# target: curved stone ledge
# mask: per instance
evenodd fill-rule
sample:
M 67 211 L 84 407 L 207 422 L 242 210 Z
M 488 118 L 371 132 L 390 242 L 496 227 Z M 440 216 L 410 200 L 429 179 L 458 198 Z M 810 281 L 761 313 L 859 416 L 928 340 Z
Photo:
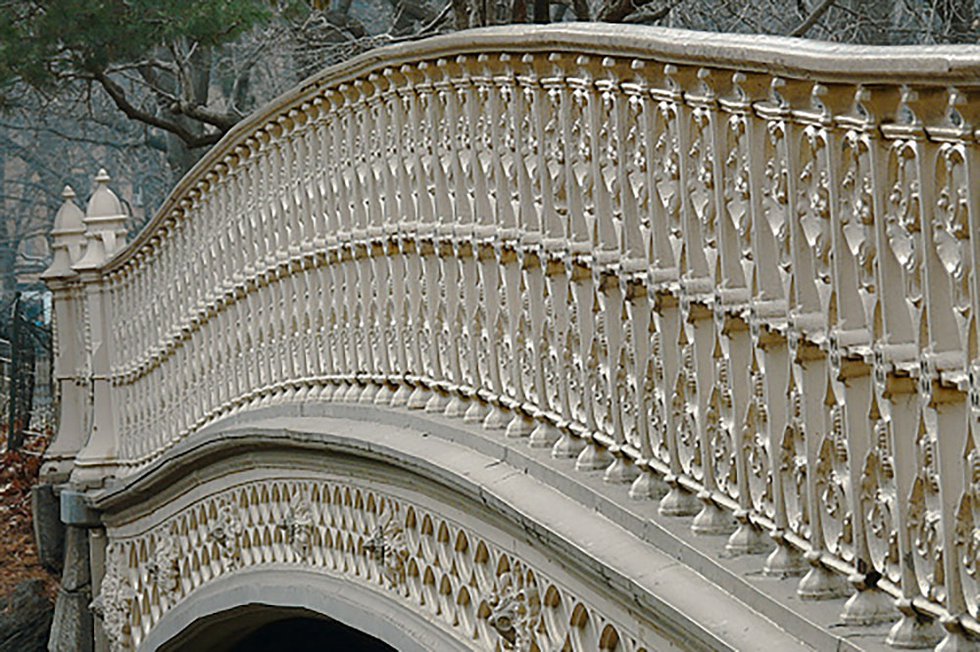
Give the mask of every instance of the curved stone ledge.
M 175 646 L 198 625 L 229 611 L 258 606 L 285 609 L 300 609 L 316 614 L 326 615 L 348 626 L 367 633 L 404 652 L 453 652 L 459 649 L 459 642 L 437 627 L 430 626 L 402 604 L 377 591 L 327 575 L 304 572 L 294 566 L 269 564 L 240 571 L 214 580 L 194 593 L 192 597 L 166 613 L 137 649 L 147 651 L 179 652 L 180 648 Z

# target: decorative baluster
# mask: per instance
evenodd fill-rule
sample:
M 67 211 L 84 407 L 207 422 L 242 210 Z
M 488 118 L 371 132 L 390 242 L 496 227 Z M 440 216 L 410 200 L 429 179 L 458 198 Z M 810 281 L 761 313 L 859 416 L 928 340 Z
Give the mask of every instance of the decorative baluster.
M 963 452 L 964 478 L 966 486 L 958 505 L 955 532 L 956 551 L 967 609 L 974 619 L 980 619 L 980 522 L 980 357 L 980 326 L 976 312 L 980 302 L 980 276 L 976 271 L 980 265 L 980 199 L 975 185 L 967 180 L 976 178 L 978 168 L 977 147 L 968 145 L 967 134 L 980 124 L 980 102 L 975 90 L 959 89 L 950 89 L 950 107 L 961 120 L 957 144 L 949 147 L 945 178 L 939 181 L 941 187 L 946 186 L 946 196 L 962 210 L 966 211 L 969 238 L 970 282 L 972 312 L 967 341 L 969 396 L 970 408 L 969 421 L 970 437 Z
M 561 165 L 561 153 L 559 117 L 556 105 L 559 92 L 555 85 L 555 77 L 539 77 L 552 71 L 545 57 L 526 55 L 523 60 L 528 67 L 528 74 L 523 80 L 526 98 L 523 107 L 534 131 L 535 159 L 527 162 L 533 169 L 542 209 L 537 225 L 541 229 L 539 249 L 535 253 L 528 274 L 532 302 L 538 299 L 542 281 L 547 286 L 547 299 L 540 295 L 541 306 L 531 306 L 540 314 L 531 318 L 543 321 L 540 334 L 533 336 L 540 411 L 535 416 L 538 422 L 528 439 L 529 446 L 535 448 L 551 448 L 561 436 L 560 427 L 567 427 L 571 416 L 565 358 L 571 352 L 565 348 L 568 329 L 568 300 L 569 296 L 564 228 L 558 213 L 553 170 Z M 533 247 L 536 243 L 533 234 L 528 243 Z
M 603 167 L 607 144 L 613 135 L 603 130 L 604 96 L 599 93 L 592 68 L 595 62 L 586 56 L 579 56 L 576 61 L 579 76 L 572 79 L 580 109 L 579 125 L 583 133 L 583 180 L 585 191 L 587 214 L 591 219 L 591 256 L 582 262 L 592 277 L 589 283 L 582 285 L 584 302 L 579 302 L 577 306 L 589 308 L 578 313 L 589 330 L 581 342 L 589 348 L 583 350 L 583 398 L 587 429 L 584 435 L 586 445 L 576 459 L 576 470 L 589 471 L 605 468 L 613 461 L 606 447 L 609 443 L 609 432 L 620 415 L 612 404 L 615 378 L 611 376 L 614 363 L 618 358 L 622 343 L 622 293 L 612 265 L 618 249 L 618 241 L 612 221 L 612 205 Z M 590 296 L 584 297 L 586 289 Z
M 692 72 L 669 64 L 664 67 L 663 88 L 657 89 L 654 97 L 659 103 L 662 125 L 660 140 L 657 147 L 661 172 L 658 189 L 664 209 L 675 268 L 660 280 L 666 285 L 655 306 L 657 331 L 662 342 L 665 393 L 663 407 L 666 417 L 666 450 L 669 467 L 664 479 L 670 489 L 657 506 L 660 514 L 672 516 L 689 516 L 698 513 L 700 504 L 695 495 L 681 485 L 680 479 L 684 472 L 681 449 L 685 442 L 697 436 L 687 404 L 689 365 L 691 346 L 685 322 L 690 309 L 685 291 L 689 231 L 687 215 L 689 172 L 686 160 L 689 153 L 687 110 L 682 106 L 684 88 L 689 84 Z
M 312 294 L 309 286 L 310 274 L 310 259 L 303 257 L 293 263 L 290 287 L 290 296 L 292 300 L 290 309 L 291 327 L 290 331 L 291 357 L 295 361 L 292 382 L 295 392 L 293 400 L 303 402 L 306 398 L 312 367 L 311 359 L 315 354 L 314 344 L 312 340 L 311 307 Z
M 922 217 L 921 240 L 925 295 L 924 300 L 926 326 L 919 342 L 920 367 L 919 392 L 926 427 L 934 449 L 936 472 L 938 478 L 939 542 L 943 563 L 942 582 L 935 580 L 946 612 L 940 621 L 947 634 L 936 650 L 959 650 L 972 646 L 960 620 L 968 613 L 963 591 L 957 542 L 957 509 L 967 488 L 964 459 L 972 442 L 969 430 L 965 385 L 968 340 L 972 314 L 970 293 L 972 254 L 969 239 L 970 206 L 964 193 L 969 185 L 956 169 L 963 159 L 953 141 L 959 131 L 942 105 L 950 106 L 948 91 L 929 89 L 921 92 L 918 101 L 911 101 L 913 111 L 921 118 L 928 137 L 922 140 L 918 159 Z M 935 142 L 936 137 L 952 140 L 941 145 Z
M 667 488 L 650 465 L 655 456 L 652 438 L 656 427 L 651 418 L 654 413 L 656 372 L 652 346 L 655 329 L 652 318 L 650 271 L 654 264 L 649 245 L 654 226 L 651 221 L 662 217 L 654 203 L 659 202 L 653 180 L 653 132 L 651 111 L 655 110 L 649 99 L 649 71 L 644 61 L 632 60 L 629 66 L 637 78 L 622 82 L 623 94 L 617 105 L 617 137 L 623 149 L 618 158 L 619 185 L 622 190 L 621 207 L 623 217 L 621 242 L 623 259 L 621 269 L 632 338 L 624 345 L 631 348 L 630 376 L 634 425 L 639 456 L 636 465 L 639 472 L 629 489 L 629 498 L 636 500 L 661 499 L 667 492 Z M 644 236 L 642 224 L 649 220 L 649 232 Z
M 348 85 L 342 85 L 340 89 L 336 137 L 341 155 L 341 170 L 339 174 L 340 190 L 340 205 L 338 239 L 339 255 L 338 265 L 339 269 L 341 293 L 339 316 L 342 335 L 342 345 L 346 351 L 343 378 L 347 386 L 341 395 L 339 389 L 336 399 L 348 402 L 354 401 L 361 395 L 358 378 L 363 362 L 359 355 L 360 351 L 359 314 L 357 271 L 359 248 L 354 236 L 355 232 L 360 230 L 360 217 L 364 209 L 359 203 L 356 163 L 355 117 L 352 105 L 356 98 L 356 92 Z
M 840 576 L 826 566 L 825 561 L 831 557 L 827 550 L 821 488 L 827 482 L 828 464 L 821 464 L 821 422 L 829 419 L 827 402 L 833 390 L 829 383 L 830 374 L 827 356 L 818 343 L 824 343 L 830 325 L 829 316 L 835 301 L 831 287 L 832 249 L 830 226 L 831 189 L 837 181 L 832 176 L 828 130 L 824 126 L 833 114 L 820 101 L 828 89 L 815 83 L 811 96 L 812 109 L 796 109 L 793 114 L 801 123 L 797 131 L 795 155 L 789 159 L 798 163 L 797 177 L 799 184 L 796 194 L 790 193 L 791 213 L 798 219 L 790 221 L 794 263 L 790 342 L 794 379 L 802 394 L 803 441 L 806 453 L 806 485 L 810 548 L 805 555 L 812 567 L 800 582 L 797 591 L 801 598 L 812 600 L 834 599 L 846 595 L 848 588 Z M 832 437 L 832 423 L 827 423 L 824 437 Z
M 321 229 L 322 207 L 317 176 L 320 171 L 318 165 L 318 158 L 316 150 L 318 138 L 317 130 L 320 107 L 312 102 L 304 102 L 294 117 L 302 126 L 299 138 L 299 146 L 300 152 L 296 160 L 296 200 L 302 227 L 302 236 L 300 242 L 300 251 L 305 256 L 313 256 L 317 250 L 315 243 Z
M 443 404 L 442 412 L 447 416 L 463 417 L 468 408 L 460 393 L 465 382 L 462 375 L 463 317 L 460 308 L 460 262 L 457 258 L 455 224 L 471 221 L 468 195 L 458 155 L 460 144 L 458 138 L 459 119 L 455 107 L 454 91 L 450 79 L 451 72 L 447 61 L 439 59 L 434 70 L 433 93 L 430 99 L 430 125 L 443 124 L 438 142 L 440 150 L 436 181 L 436 203 L 438 207 L 437 248 L 443 282 L 444 311 L 439 320 L 439 347 L 446 358 L 448 370 L 444 381 L 449 400 L 434 396 L 429 403 Z
M 403 243 L 405 247 L 409 305 L 410 352 L 411 356 L 408 380 L 414 387 L 405 405 L 410 409 L 424 409 L 430 395 L 426 383 L 426 363 L 423 356 L 423 343 L 426 337 L 425 328 L 426 321 L 423 288 L 431 295 L 435 288 L 430 285 L 424 288 L 425 278 L 423 257 L 431 254 L 431 233 L 434 228 L 434 216 L 429 194 L 429 183 L 424 161 L 424 147 L 419 104 L 419 90 L 415 87 L 421 74 L 418 70 L 409 66 L 403 66 L 400 71 L 406 79 L 406 88 L 403 97 L 407 104 L 407 133 L 409 144 L 405 162 L 416 190 L 413 194 L 416 200 L 416 220 Z
M 390 85 L 384 77 L 372 74 L 368 80 L 376 91 L 371 99 L 372 110 L 375 114 L 375 147 L 372 164 L 378 171 L 378 191 L 382 194 L 383 202 L 372 214 L 372 222 L 369 228 L 371 262 L 376 286 L 374 290 L 376 333 L 372 346 L 376 346 L 379 375 L 374 379 L 379 385 L 373 401 L 375 405 L 389 405 L 394 394 L 391 387 L 392 367 L 391 355 L 394 332 L 392 325 L 393 314 L 390 299 L 389 265 L 391 257 L 398 253 L 392 239 L 396 234 L 395 226 L 398 212 L 395 187 L 390 165 L 392 135 L 389 121 L 390 99 Z
M 401 75 L 392 69 L 385 69 L 383 74 L 389 85 L 389 98 L 392 108 L 392 131 L 395 142 L 394 163 L 395 182 L 398 189 L 399 206 L 397 230 L 390 240 L 396 251 L 390 256 L 391 274 L 393 280 L 392 297 L 393 304 L 394 338 L 396 349 L 396 363 L 401 381 L 391 399 L 391 406 L 398 407 L 405 405 L 411 393 L 408 382 L 409 365 L 408 356 L 411 338 L 409 332 L 408 311 L 409 307 L 406 298 L 405 280 L 407 272 L 407 259 L 411 252 L 410 231 L 415 221 L 415 206 L 409 191 L 407 166 L 408 162 L 407 144 L 405 140 L 406 122 L 405 92 L 401 83 Z
M 376 285 L 374 257 L 374 241 L 380 235 L 381 209 L 375 165 L 374 145 L 377 135 L 375 122 L 371 117 L 376 101 L 371 100 L 376 90 L 372 84 L 360 80 L 354 84 L 358 92 L 357 111 L 359 117 L 358 186 L 362 195 L 358 203 L 362 208 L 357 231 L 353 236 L 356 252 L 360 319 L 357 320 L 361 334 L 362 381 L 363 387 L 359 395 L 352 399 L 362 403 L 373 404 L 379 387 L 377 375 L 376 348 L 379 340 L 375 296 L 380 289 Z
M 522 100 L 509 55 L 504 54 L 487 66 L 493 83 L 490 89 L 492 166 L 496 210 L 499 265 L 503 269 L 504 297 L 505 353 L 501 362 L 501 374 L 506 367 L 507 382 L 504 391 L 509 399 L 507 404 L 514 412 L 506 424 L 505 436 L 509 438 L 527 437 L 535 427 L 527 408 L 528 400 L 523 374 L 522 361 L 527 351 L 527 316 L 524 309 L 524 278 L 522 273 L 521 248 L 522 228 L 530 220 L 536 220 L 536 209 L 529 203 L 530 187 L 524 162 L 523 139 L 519 104 Z M 519 197 L 515 207 L 514 196 Z
M 738 526 L 726 543 L 726 550 L 733 554 L 757 554 L 767 549 L 760 530 L 752 518 L 755 503 L 764 501 L 766 487 L 758 483 L 755 470 L 768 459 L 762 431 L 765 427 L 766 407 L 756 390 L 759 367 L 753 339 L 752 310 L 756 293 L 751 285 L 756 273 L 754 233 L 756 220 L 762 220 L 760 187 L 762 179 L 759 122 L 752 113 L 753 104 L 765 98 L 769 77 L 737 72 L 732 75 L 732 92 L 725 98 L 719 98 L 719 103 L 728 116 L 722 140 L 725 144 L 722 174 L 723 217 L 720 222 L 720 271 L 722 279 L 716 295 L 715 315 L 724 368 L 715 370 L 718 379 L 723 371 L 726 376 L 724 386 L 729 398 L 722 402 L 722 425 L 732 446 L 727 471 L 717 475 L 727 487 L 727 494 L 738 501 L 733 516 Z
M 563 343 L 567 358 L 563 367 L 569 378 L 574 378 L 574 396 L 569 397 L 569 416 L 567 425 L 562 429 L 562 436 L 552 447 L 552 456 L 556 458 L 576 458 L 584 448 L 582 420 L 585 419 L 585 431 L 592 432 L 595 425 L 591 410 L 591 401 L 584 399 L 592 394 L 588 388 L 586 367 L 592 345 L 594 292 L 592 286 L 592 275 L 588 257 L 591 247 L 591 240 L 585 217 L 582 193 L 582 184 L 576 169 L 580 161 L 581 130 L 577 131 L 581 120 L 581 99 L 563 67 L 565 61 L 557 55 L 550 55 L 549 59 L 555 64 L 555 85 L 557 92 L 562 148 L 560 154 L 563 163 L 561 173 L 562 183 L 559 192 L 565 196 L 567 218 L 566 237 L 568 252 L 568 277 L 572 290 L 572 302 L 566 310 L 574 311 L 574 322 L 569 324 L 567 342 Z
M 480 324 L 486 333 L 486 367 L 490 391 L 484 398 L 492 405 L 482 423 L 485 429 L 504 429 L 511 418 L 502 408 L 500 401 L 504 394 L 500 348 L 505 331 L 500 302 L 500 264 L 495 247 L 499 217 L 490 205 L 486 171 L 482 158 L 490 158 L 489 175 L 497 186 L 505 186 L 498 169 L 501 145 L 492 137 L 498 133 L 499 105 L 491 79 L 485 74 L 469 78 L 474 85 L 467 105 L 472 132 L 473 149 L 471 173 L 474 177 L 475 197 L 488 199 L 477 201 L 474 233 L 482 290 L 480 297 L 483 319 Z M 498 211 L 510 212 L 509 199 L 494 193 Z M 479 55 L 478 62 L 485 70 L 489 57 L 485 55 Z M 486 113 L 481 111 L 481 104 L 487 107 Z
M 701 462 L 692 461 L 692 468 L 698 468 L 703 489 L 697 495 L 703 506 L 692 522 L 691 529 L 695 534 L 708 535 L 730 534 L 736 529 L 732 516 L 716 502 L 724 467 L 732 468 L 731 455 L 733 447 L 730 428 L 731 380 L 731 367 L 747 362 L 737 347 L 733 348 L 728 334 L 741 326 L 726 317 L 726 303 L 738 300 L 738 290 L 730 291 L 731 276 L 726 274 L 731 266 L 724 251 L 726 230 L 724 190 L 725 152 L 724 123 L 718 111 L 718 97 L 727 96 L 730 77 L 721 77 L 707 69 L 700 69 L 697 76 L 700 81 L 697 91 L 686 93 L 685 100 L 692 106 L 689 132 L 691 159 L 687 178 L 688 198 L 687 206 L 689 235 L 684 259 L 689 266 L 682 278 L 682 310 L 688 305 L 685 327 L 692 342 L 697 383 L 690 386 L 696 401 L 693 411 L 699 439 L 696 450 Z M 709 281 L 713 296 L 706 296 L 704 285 Z
M 425 75 L 418 87 L 426 111 L 422 112 L 427 154 L 422 161 L 432 179 L 431 187 L 433 214 L 432 221 L 426 224 L 423 252 L 426 283 L 426 313 L 428 356 L 433 381 L 431 394 L 424 407 L 425 411 L 432 413 L 444 413 L 450 401 L 447 379 L 443 363 L 449 352 L 448 334 L 445 330 L 446 310 L 445 294 L 452 290 L 440 272 L 445 269 L 445 260 L 441 258 L 440 252 L 451 253 L 451 226 L 452 214 L 444 165 L 442 120 L 439 109 L 439 97 L 432 84 L 440 77 L 440 70 L 424 63 L 419 68 Z
M 638 474 L 631 457 L 626 454 L 626 438 L 624 420 L 629 353 L 624 330 L 624 321 L 628 322 L 625 306 L 625 281 L 621 278 L 620 261 L 626 248 L 624 231 L 637 225 L 636 204 L 626 172 L 628 98 L 617 86 L 624 62 L 605 57 L 601 63 L 608 77 L 594 82 L 600 94 L 590 95 L 589 119 L 592 135 L 593 190 L 595 202 L 596 266 L 598 274 L 598 287 L 604 323 L 606 372 L 607 398 L 608 412 L 606 417 L 611 427 L 612 445 L 604 450 L 595 446 L 595 441 L 578 458 L 577 467 L 605 468 L 604 481 L 619 484 L 631 483 Z M 618 190 L 617 202 L 612 197 L 606 177 L 606 168 L 613 168 L 611 175 Z M 618 237 L 613 215 L 613 205 L 620 207 L 620 233 Z M 600 136 L 605 131 L 605 142 Z M 606 432 L 607 428 L 600 427 L 600 431 Z
M 842 410 L 848 466 L 847 491 L 849 501 L 851 541 L 855 573 L 850 579 L 857 591 L 845 605 L 842 620 L 851 624 L 870 625 L 891 620 L 896 616 L 891 598 L 876 587 L 879 575 L 873 564 L 867 531 L 870 520 L 869 506 L 863 495 L 867 479 L 864 473 L 871 450 L 873 430 L 877 423 L 867 415 L 878 413 L 877 402 L 869 404 L 874 399 L 870 366 L 863 355 L 870 348 L 877 291 L 875 273 L 875 242 L 874 223 L 880 216 L 881 200 L 874 197 L 879 188 L 872 170 L 874 141 L 882 110 L 892 112 L 897 106 L 897 96 L 859 88 L 854 95 L 854 115 L 841 115 L 836 122 L 850 129 L 843 134 L 840 167 L 840 192 L 833 202 L 832 223 L 837 325 L 831 332 L 831 364 L 836 394 L 843 397 Z M 845 87 L 838 90 L 842 96 L 835 101 L 844 107 L 850 89 Z
M 483 349 L 482 335 L 487 315 L 481 305 L 477 234 L 477 225 L 491 219 L 491 216 L 477 136 L 477 121 L 480 115 L 478 91 L 466 72 L 468 61 L 466 57 L 458 57 L 455 62 L 461 73 L 451 81 L 454 92 L 450 95 L 449 122 L 458 133 L 460 152 L 459 168 L 454 170 L 455 196 L 458 210 L 460 201 L 465 202 L 464 212 L 460 215 L 463 219 L 456 226 L 456 253 L 460 260 L 463 288 L 463 308 L 468 318 L 465 325 L 468 353 L 467 362 L 470 404 L 463 416 L 466 423 L 482 423 L 491 410 L 479 393 L 485 382 L 481 369 L 480 353 Z M 473 188 L 473 204 L 469 205 L 468 186 Z
M 542 232 L 532 175 L 540 173 L 533 155 L 542 145 L 534 128 L 534 117 L 531 113 L 537 80 L 527 74 L 532 71 L 533 56 L 525 55 L 521 60 L 521 68 L 517 70 L 511 105 L 511 115 L 514 145 L 514 172 L 518 201 L 519 247 L 524 289 L 519 304 L 518 334 L 514 349 L 516 372 L 515 381 L 518 394 L 523 394 L 523 405 L 516 407 L 517 411 L 508 428 L 508 435 L 529 436 L 529 445 L 550 446 L 556 438 L 547 431 L 547 422 L 543 417 L 550 407 L 545 378 L 545 368 L 548 356 L 545 326 L 547 315 L 544 274 L 541 255 Z
M 753 220 L 753 252 L 756 262 L 753 277 L 753 303 L 750 321 L 757 369 L 755 384 L 758 417 L 751 426 L 763 421 L 767 464 L 771 479 L 773 529 L 769 535 L 777 545 L 767 558 L 763 570 L 764 574 L 776 577 L 800 576 L 807 567 L 799 550 L 787 537 L 794 532 L 797 515 L 790 510 L 801 502 L 793 482 L 795 458 L 786 451 L 797 431 L 794 408 L 786 399 L 792 393 L 788 339 L 786 329 L 793 274 L 791 253 L 790 194 L 796 181 L 791 177 L 788 123 L 792 106 L 802 86 L 776 78 L 771 82 L 772 102 L 756 104 L 756 111 L 766 121 L 765 130 L 754 143 L 755 161 L 762 197 L 756 206 L 760 219 Z M 756 497 L 765 490 L 756 490 Z

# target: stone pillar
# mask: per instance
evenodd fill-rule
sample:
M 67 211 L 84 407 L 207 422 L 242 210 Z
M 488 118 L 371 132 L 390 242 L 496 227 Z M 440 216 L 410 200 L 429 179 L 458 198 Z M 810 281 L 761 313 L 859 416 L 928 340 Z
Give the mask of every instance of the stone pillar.
M 54 440 L 47 451 L 40 475 L 43 483 L 57 484 L 67 481 L 77 452 L 84 446 L 87 429 L 86 419 L 87 389 L 83 372 L 84 362 L 83 324 L 79 314 L 81 306 L 78 299 L 78 274 L 72 267 L 82 256 L 85 240 L 84 214 L 74 202 L 75 192 L 67 185 L 62 194 L 65 201 L 56 216 L 52 233 L 54 260 L 42 276 L 52 292 L 56 339 L 54 373 L 60 394 L 58 428 Z
M 101 569 L 101 565 L 93 563 L 99 551 L 94 549 L 96 541 L 90 533 L 102 532 L 99 514 L 88 507 L 83 494 L 66 489 L 61 496 L 61 520 L 66 526 L 65 561 L 48 646 L 49 652 L 93 652 L 95 638 L 94 622 L 91 606 L 93 595 L 97 589 L 93 584 L 93 569 Z
M 117 196 L 108 188 L 109 176 L 102 169 L 96 177 L 96 188 L 87 207 L 85 219 L 87 245 L 85 254 L 74 267 L 81 284 L 86 313 L 89 354 L 89 368 L 93 388 L 91 426 L 87 443 L 77 457 L 71 476 L 72 483 L 81 486 L 101 486 L 105 478 L 114 474 L 118 447 L 110 372 L 110 352 L 112 344 L 112 319 L 107 284 L 103 276 L 102 266 L 125 244 L 125 226 L 127 218 Z

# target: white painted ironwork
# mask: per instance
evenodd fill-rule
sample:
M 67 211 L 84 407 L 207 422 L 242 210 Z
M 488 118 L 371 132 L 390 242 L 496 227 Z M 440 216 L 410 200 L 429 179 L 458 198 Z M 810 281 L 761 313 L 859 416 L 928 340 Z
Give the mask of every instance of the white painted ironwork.
M 73 271 L 65 264 L 68 242 L 50 279 L 58 289 L 56 307 L 61 344 L 58 368 L 95 386 L 87 417 L 62 419 L 62 430 L 93 424 L 72 472 L 78 483 L 134 472 L 209 423 L 257 406 L 296 401 L 355 401 L 443 413 L 575 459 L 579 470 L 601 470 L 638 500 L 657 499 L 662 513 L 690 517 L 695 534 L 728 536 L 732 554 L 759 552 L 776 541 L 764 570 L 773 575 L 804 574 L 797 592 L 804 599 L 838 598 L 855 586 L 842 618 L 853 624 L 893 619 L 895 597 L 902 615 L 889 640 L 900 647 L 938 643 L 936 619 L 946 628 L 947 645 L 979 632 L 980 415 L 978 154 L 980 50 L 839 48 L 788 41 L 582 26 L 491 30 L 390 49 L 326 72 L 233 132 L 193 170 L 134 244 L 117 252 L 118 221 L 86 218 L 89 249 Z M 79 411 L 81 400 L 62 385 L 63 409 Z

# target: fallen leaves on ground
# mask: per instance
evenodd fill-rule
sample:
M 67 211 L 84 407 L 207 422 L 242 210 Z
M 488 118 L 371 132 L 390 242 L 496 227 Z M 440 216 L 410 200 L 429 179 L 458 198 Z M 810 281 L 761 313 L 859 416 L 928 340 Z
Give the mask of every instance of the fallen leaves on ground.
M 47 436 L 29 439 L 22 451 L 6 452 L 6 442 L 0 439 L 4 451 L 0 456 L 0 560 L 4 560 L 0 567 L 0 608 L 6 607 L 6 598 L 13 590 L 16 585 L 26 580 L 39 579 L 43 581 L 49 598 L 54 599 L 57 591 L 57 578 L 40 565 L 34 539 L 31 502 L 31 488 L 36 484 L 44 450 L 48 442 Z

